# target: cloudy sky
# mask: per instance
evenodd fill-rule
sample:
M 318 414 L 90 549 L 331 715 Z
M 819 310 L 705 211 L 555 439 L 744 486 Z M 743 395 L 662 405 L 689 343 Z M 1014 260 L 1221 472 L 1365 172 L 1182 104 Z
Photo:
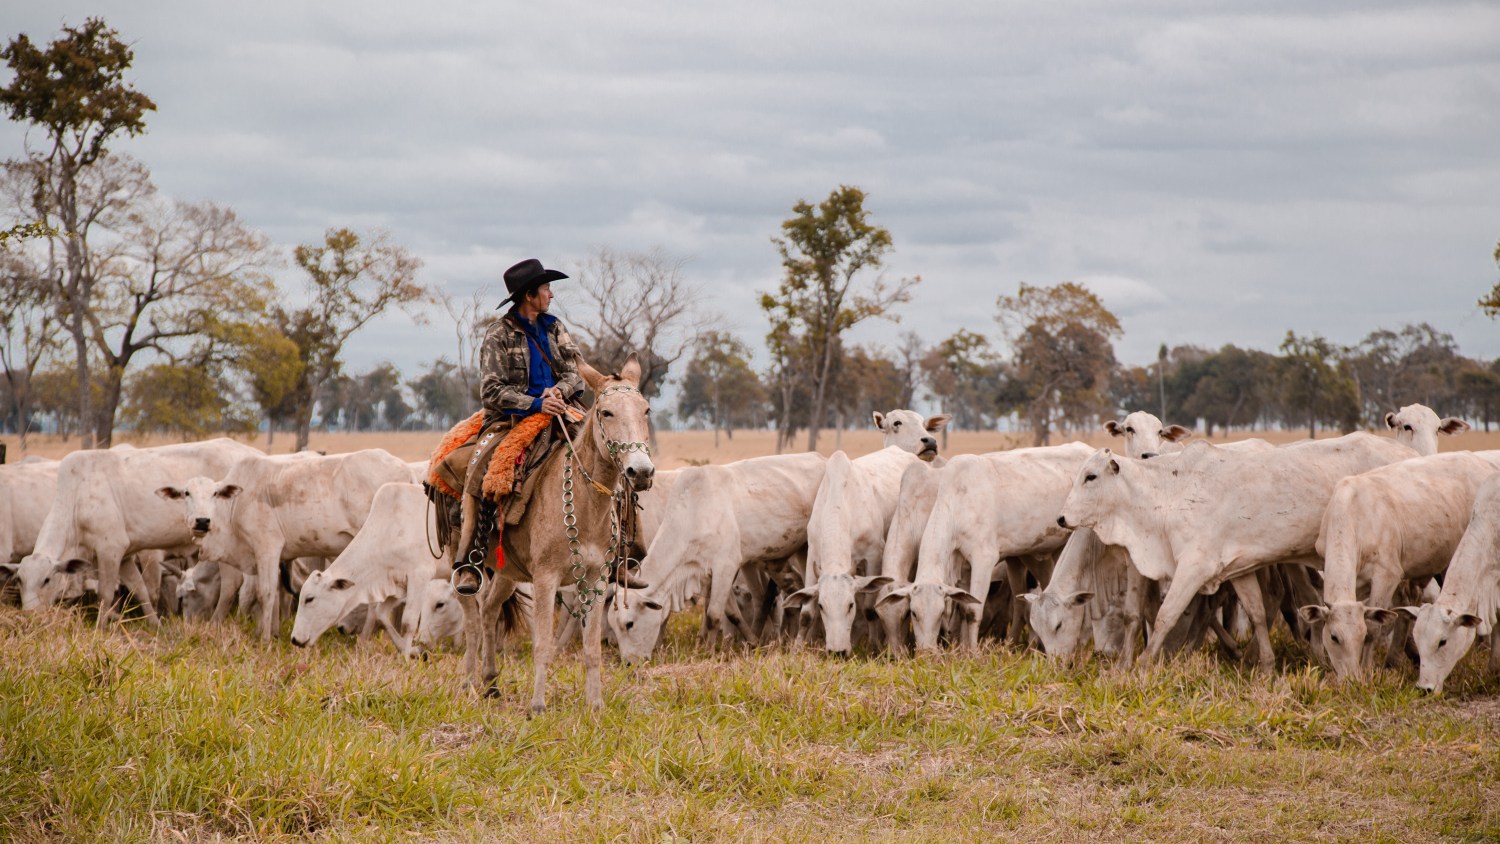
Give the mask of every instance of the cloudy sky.
M 891 343 L 907 328 L 934 342 L 962 327 L 996 336 L 995 299 L 1019 287 L 1080 280 L 1104 298 L 1127 330 L 1116 351 L 1128 363 L 1153 361 L 1158 344 L 1241 345 L 1274 350 L 1289 329 L 1352 344 L 1376 328 L 1426 321 L 1455 335 L 1466 355 L 1500 357 L 1500 325 L 1479 314 L 1474 302 L 1500 278 L 1492 256 L 1500 231 L 1500 7 L 1493 3 L 912 2 L 580 3 L 263 2 L 7 0 L 1 29 L 45 42 L 90 15 L 103 16 L 135 49 L 134 83 L 158 103 L 146 135 L 117 145 L 145 162 L 167 194 L 227 204 L 288 249 L 336 226 L 383 227 L 425 261 L 423 279 L 464 298 L 528 255 L 567 271 L 598 246 L 677 254 L 727 324 L 752 343 L 765 333 L 755 293 L 774 288 L 781 268 L 771 239 L 797 199 L 820 200 L 841 183 L 866 189 L 868 210 L 895 238 L 888 274 L 924 278 L 900 325 L 862 326 L 858 339 Z M 453 356 L 453 331 L 395 316 L 354 339 L 348 357 L 356 370 L 388 358 L 410 375 L 438 354 Z M 25 133 L 2 124 L 0 151 L 19 156 Z M 566 281 L 556 287 L 566 316 Z

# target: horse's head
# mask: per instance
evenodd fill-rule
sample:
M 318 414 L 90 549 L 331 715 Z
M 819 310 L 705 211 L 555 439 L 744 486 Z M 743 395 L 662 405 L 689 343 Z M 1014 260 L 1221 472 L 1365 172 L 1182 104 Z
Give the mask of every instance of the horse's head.
M 650 489 L 655 469 L 650 457 L 649 404 L 639 389 L 641 369 L 637 355 L 631 352 L 618 374 L 602 375 L 584 362 L 579 364 L 579 372 L 595 395 L 590 426 L 594 447 L 611 458 L 629 482 L 638 490 Z

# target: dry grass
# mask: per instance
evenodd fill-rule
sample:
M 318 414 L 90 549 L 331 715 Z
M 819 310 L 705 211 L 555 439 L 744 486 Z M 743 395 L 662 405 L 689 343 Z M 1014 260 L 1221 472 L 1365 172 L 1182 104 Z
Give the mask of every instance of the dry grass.
M 658 465 L 666 469 L 708 463 L 717 464 L 775 453 L 775 434 L 767 431 L 736 431 L 731 439 L 721 434 L 716 448 L 712 431 L 673 431 L 659 434 Z M 332 433 L 313 432 L 309 447 L 335 454 L 367 448 L 382 448 L 406 461 L 426 459 L 441 437 L 441 432 L 398 432 Z M 959 431 L 948 434 L 944 454 L 980 453 L 1032 445 L 1029 434 Z M 819 451 L 828 455 L 840 447 L 854 457 L 879 449 L 882 437 L 874 428 L 843 432 L 825 431 L 820 438 Z M 26 453 L 20 451 L 18 438 L 8 436 L 0 439 L 10 445 L 9 461 L 18 460 L 28 453 L 56 459 L 78 448 L 78 440 L 44 436 L 31 436 Z M 1458 437 L 1441 437 L 1440 446 L 1443 451 L 1500 449 L 1500 432 L 1473 431 Z M 269 446 L 264 435 L 241 440 L 272 453 L 288 453 L 295 441 L 289 434 L 279 434 Z M 1101 432 L 1070 432 L 1054 437 L 1054 444 L 1078 438 L 1100 447 L 1120 442 Z M 139 446 L 161 445 L 181 441 L 162 436 L 140 437 L 122 433 L 116 440 Z M 1278 444 L 1305 438 L 1305 432 L 1269 431 L 1253 434 Z M 1238 432 L 1228 437 L 1216 437 L 1210 440 L 1220 444 L 1253 436 Z M 805 433 L 796 440 L 797 450 L 806 445 Z

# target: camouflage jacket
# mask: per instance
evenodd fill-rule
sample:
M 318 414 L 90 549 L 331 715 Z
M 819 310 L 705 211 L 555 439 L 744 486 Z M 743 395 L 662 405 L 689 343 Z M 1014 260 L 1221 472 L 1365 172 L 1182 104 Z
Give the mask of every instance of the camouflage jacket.
M 486 335 L 481 348 L 480 361 L 481 377 L 480 394 L 487 421 L 499 418 L 507 411 L 524 411 L 532 406 L 534 396 L 529 395 L 531 346 L 521 325 L 508 313 L 493 324 Z M 570 400 L 585 387 L 577 365 L 581 357 L 578 349 L 560 320 L 545 320 L 554 377 L 564 397 Z

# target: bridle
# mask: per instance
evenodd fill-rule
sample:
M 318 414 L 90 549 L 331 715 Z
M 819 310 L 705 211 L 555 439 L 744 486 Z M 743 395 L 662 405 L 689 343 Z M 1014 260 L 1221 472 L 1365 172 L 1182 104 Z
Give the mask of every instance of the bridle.
M 601 416 L 598 400 L 613 394 L 631 392 L 641 395 L 639 388 L 616 384 L 600 392 L 590 410 L 590 423 L 597 424 L 608 456 L 618 470 L 613 488 L 607 487 L 592 476 L 579 460 L 576 467 L 598 494 L 610 497 L 610 541 L 605 553 L 606 557 L 598 579 L 590 582 L 582 555 L 574 503 L 573 474 L 576 450 L 564 420 L 560 425 L 566 442 L 563 475 L 563 522 L 568 544 L 572 575 L 576 582 L 577 609 L 569 608 L 570 615 L 586 625 L 587 617 L 596 601 L 605 595 L 604 584 L 615 575 L 617 565 L 623 562 L 627 573 L 632 558 L 621 556 L 621 552 L 633 538 L 625 535 L 625 526 L 634 522 L 626 518 L 637 508 L 637 492 L 623 470 L 624 455 L 639 450 L 649 457 L 651 453 L 649 443 L 617 440 L 610 437 Z

